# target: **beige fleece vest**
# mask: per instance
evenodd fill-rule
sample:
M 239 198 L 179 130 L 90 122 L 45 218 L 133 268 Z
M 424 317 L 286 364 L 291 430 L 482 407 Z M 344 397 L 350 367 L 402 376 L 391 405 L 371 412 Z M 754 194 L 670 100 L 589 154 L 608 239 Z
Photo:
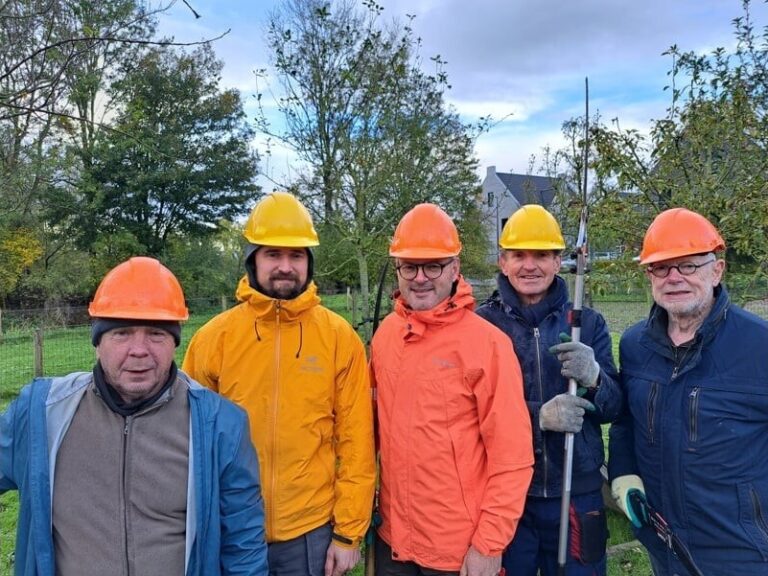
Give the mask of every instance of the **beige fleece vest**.
M 189 435 L 189 409 L 186 389 L 177 380 L 166 394 L 151 406 L 132 416 L 125 418 L 111 411 L 91 384 L 80 403 L 57 455 L 53 495 L 53 533 L 58 576 L 163 576 L 182 575 L 184 571 Z

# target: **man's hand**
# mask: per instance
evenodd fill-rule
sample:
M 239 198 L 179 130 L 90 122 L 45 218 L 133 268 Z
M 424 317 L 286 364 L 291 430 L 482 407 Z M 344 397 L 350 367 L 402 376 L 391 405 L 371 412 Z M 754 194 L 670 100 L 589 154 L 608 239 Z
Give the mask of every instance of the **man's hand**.
M 554 397 L 541 406 L 539 414 L 539 425 L 542 430 L 547 430 L 559 432 L 563 432 L 578 433 L 582 427 L 585 410 L 594 411 L 595 409 L 594 404 L 583 398 L 564 393 Z
M 354 568 L 359 562 L 361 557 L 359 548 L 344 548 L 339 546 L 332 542 L 328 548 L 326 557 L 325 568 L 325 576 L 341 576 Z
M 643 481 L 638 475 L 625 475 L 616 478 L 612 481 L 611 486 L 612 495 L 616 503 L 636 528 L 640 528 L 644 524 L 648 524 L 647 510 L 638 510 L 630 503 L 630 495 L 635 492 L 641 497 L 641 501 L 644 503 L 646 499 Z
M 561 373 L 565 378 L 572 378 L 586 388 L 592 388 L 596 387 L 600 372 L 600 368 L 594 357 L 594 352 L 592 348 L 580 342 L 575 342 L 569 341 L 550 347 L 549 351 L 556 355 L 562 366 Z
M 478 551 L 471 545 L 465 557 L 460 572 L 460 576 L 497 576 L 501 568 L 501 555 L 497 556 L 485 556 Z

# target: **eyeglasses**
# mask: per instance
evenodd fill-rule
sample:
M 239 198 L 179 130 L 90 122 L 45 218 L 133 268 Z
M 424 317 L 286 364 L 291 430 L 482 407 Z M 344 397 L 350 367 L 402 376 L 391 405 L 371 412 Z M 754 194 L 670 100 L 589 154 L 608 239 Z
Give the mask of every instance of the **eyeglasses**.
M 430 280 L 434 280 L 438 278 L 442 275 L 444 269 L 455 261 L 451 260 L 445 263 L 435 262 L 430 262 L 423 264 L 412 264 L 408 263 L 399 265 L 396 268 L 401 277 L 405 280 L 414 280 L 417 276 L 420 268 L 422 270 L 425 277 Z
M 689 276 L 695 273 L 698 269 L 716 261 L 716 258 L 700 264 L 698 264 L 691 262 L 683 262 L 676 265 L 661 264 L 657 265 L 650 265 L 647 267 L 647 271 L 654 276 L 658 278 L 665 278 L 668 276 L 672 269 L 676 269 L 682 276 Z

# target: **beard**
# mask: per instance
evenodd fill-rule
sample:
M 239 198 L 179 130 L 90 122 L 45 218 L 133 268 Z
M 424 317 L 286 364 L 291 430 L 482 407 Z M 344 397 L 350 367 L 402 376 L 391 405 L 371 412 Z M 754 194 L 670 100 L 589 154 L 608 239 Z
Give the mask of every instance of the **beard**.
M 304 291 L 305 287 L 299 283 L 299 277 L 293 274 L 283 275 L 276 274 L 270 277 L 266 286 L 261 286 L 259 291 L 272 298 L 284 300 L 290 300 L 296 298 Z

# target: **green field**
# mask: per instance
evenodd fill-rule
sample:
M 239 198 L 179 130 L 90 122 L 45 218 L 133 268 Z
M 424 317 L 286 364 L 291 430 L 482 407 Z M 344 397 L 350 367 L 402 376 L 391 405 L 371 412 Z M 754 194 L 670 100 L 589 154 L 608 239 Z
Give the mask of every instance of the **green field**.
M 95 359 L 88 326 L 68 329 L 46 330 L 44 334 L 43 362 L 46 375 L 64 374 L 75 370 L 90 370 Z M 21 387 L 33 377 L 34 349 L 31 333 L 22 333 L 6 333 L 0 345 L 0 411 L 18 394 Z M 608 517 L 610 533 L 608 569 L 609 576 L 629 575 L 636 576 L 651 576 L 651 570 L 645 553 L 639 544 L 628 544 L 634 540 L 624 515 L 608 510 Z M 11 492 L 0 496 L 0 576 L 11 576 L 18 502 L 16 492 Z M 189 340 L 196 330 L 216 312 L 194 314 L 183 328 L 182 343 L 177 352 L 177 364 L 181 362 Z M 322 297 L 325 304 L 348 318 L 345 295 Z M 614 352 L 617 356 L 619 333 L 613 333 Z M 619 318 L 617 323 L 628 325 L 633 320 L 627 314 L 627 318 Z M 626 307 L 617 306 L 615 314 L 627 313 Z M 363 574 L 360 566 L 354 573 Z

